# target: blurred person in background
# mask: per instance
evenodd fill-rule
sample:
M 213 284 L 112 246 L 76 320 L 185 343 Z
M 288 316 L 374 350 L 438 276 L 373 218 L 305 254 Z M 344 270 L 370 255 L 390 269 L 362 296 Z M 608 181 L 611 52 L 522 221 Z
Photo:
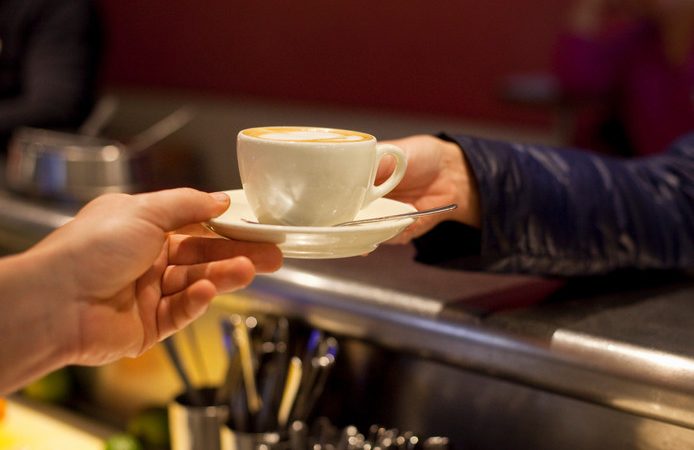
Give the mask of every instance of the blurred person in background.
M 95 102 L 96 86 L 102 46 L 102 38 L 100 18 L 93 0 L 0 0 L 0 154 L 5 152 L 9 137 L 16 128 L 22 126 L 69 130 L 76 130 L 89 114 Z
M 662 152 L 677 138 L 694 128 L 694 0 L 575 0 L 569 19 L 568 28 L 559 38 L 555 56 L 555 71 L 565 100 L 576 112 L 573 143 L 580 147 L 625 156 L 644 155 Z

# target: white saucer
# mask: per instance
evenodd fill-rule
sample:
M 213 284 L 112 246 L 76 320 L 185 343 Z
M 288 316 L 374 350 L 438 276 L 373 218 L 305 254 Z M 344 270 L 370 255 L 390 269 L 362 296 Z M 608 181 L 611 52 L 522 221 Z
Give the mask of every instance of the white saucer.
M 413 222 L 414 218 L 409 218 L 366 224 L 342 227 L 310 227 L 255 224 L 246 223 L 241 219 L 256 220 L 243 191 L 239 189 L 224 192 L 231 198 L 231 207 L 220 216 L 211 220 L 206 224 L 217 234 L 234 240 L 276 243 L 286 258 L 317 259 L 340 258 L 362 255 L 371 252 L 381 243 L 397 235 Z M 359 212 L 356 219 L 362 219 L 417 211 L 413 206 L 400 202 L 382 198 L 375 201 Z

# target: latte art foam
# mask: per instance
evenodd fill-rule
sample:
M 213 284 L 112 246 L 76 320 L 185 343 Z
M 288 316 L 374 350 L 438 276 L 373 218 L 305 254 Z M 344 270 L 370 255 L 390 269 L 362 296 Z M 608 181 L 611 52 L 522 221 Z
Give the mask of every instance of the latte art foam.
M 337 143 L 367 141 L 374 138 L 367 134 L 353 131 L 334 129 L 291 127 L 264 127 L 245 130 L 242 133 L 248 136 L 267 140 L 291 142 Z

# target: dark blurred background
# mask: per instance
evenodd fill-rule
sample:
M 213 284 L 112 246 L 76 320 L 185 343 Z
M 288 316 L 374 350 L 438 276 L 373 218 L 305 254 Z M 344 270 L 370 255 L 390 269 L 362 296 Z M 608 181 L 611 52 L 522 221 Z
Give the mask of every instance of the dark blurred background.
M 103 92 L 119 97 L 119 110 L 106 131 L 113 136 L 131 136 L 182 104 L 191 104 L 198 110 L 196 120 L 164 144 L 194 149 L 199 186 L 213 190 L 240 186 L 235 167 L 235 134 L 245 127 L 285 124 L 326 126 L 362 130 L 385 140 L 417 133 L 460 132 L 524 141 L 559 143 L 565 138 L 562 113 L 554 103 L 551 79 L 547 80 L 557 35 L 562 28 L 570 1 L 478 2 L 470 0 L 414 1 L 382 0 L 318 1 L 162 0 L 143 2 L 100 0 L 106 35 L 102 80 Z
M 469 0 L 383 0 L 375 2 L 367 0 L 240 1 L 236 0 L 152 0 L 145 2 L 125 2 L 117 0 L 101 0 L 107 28 L 107 53 L 104 79 L 108 86 L 186 89 L 213 95 L 228 96 L 248 95 L 294 101 L 306 101 L 440 115 L 451 115 L 476 121 L 541 126 L 549 124 L 546 111 L 508 105 L 499 94 L 505 77 L 519 73 L 540 73 L 548 70 L 551 52 L 569 1 L 480 2 Z

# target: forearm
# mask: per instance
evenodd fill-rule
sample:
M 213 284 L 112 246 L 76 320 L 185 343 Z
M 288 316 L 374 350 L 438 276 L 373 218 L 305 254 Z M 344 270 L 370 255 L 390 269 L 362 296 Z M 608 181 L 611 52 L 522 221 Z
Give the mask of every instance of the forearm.
M 626 161 L 600 157 L 589 153 L 491 141 L 459 136 L 455 140 L 463 148 L 478 185 L 482 214 L 482 256 L 493 261 L 490 269 L 564 275 L 583 275 L 607 272 L 621 268 L 662 269 L 694 267 L 694 197 L 694 154 L 669 155 Z
M 0 287 L 3 293 L 0 299 L 0 332 L 2 336 L 0 348 L 0 394 L 12 392 L 32 380 L 64 365 L 70 360 L 65 330 L 77 330 L 76 325 L 68 323 L 69 319 L 65 311 L 68 307 L 61 284 L 56 278 L 57 268 L 40 269 L 51 259 L 44 254 L 33 254 L 32 251 L 0 259 Z

